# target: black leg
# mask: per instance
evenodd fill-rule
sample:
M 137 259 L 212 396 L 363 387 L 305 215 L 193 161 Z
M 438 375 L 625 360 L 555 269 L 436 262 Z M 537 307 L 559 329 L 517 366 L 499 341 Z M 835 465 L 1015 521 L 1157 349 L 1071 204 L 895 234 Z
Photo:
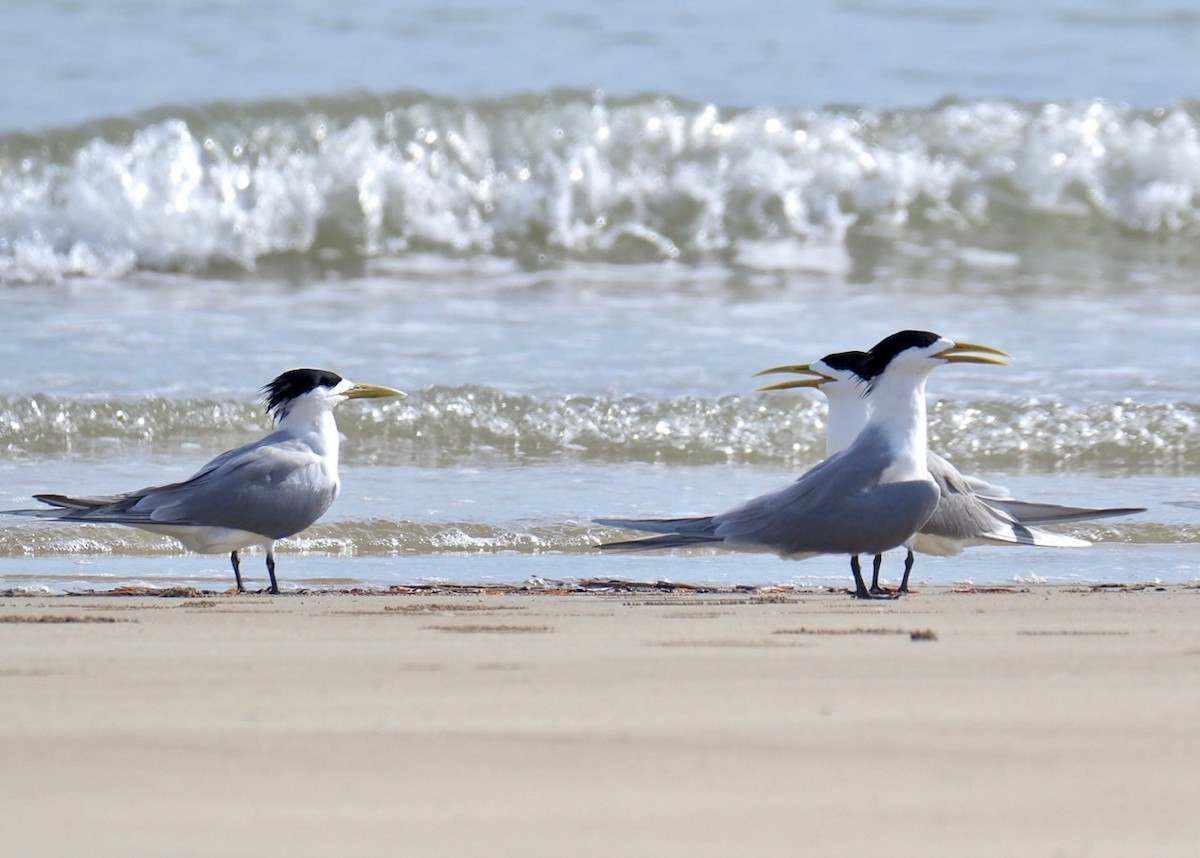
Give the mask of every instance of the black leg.
M 266 556 L 266 564 L 270 579 L 270 588 L 269 592 L 272 594 L 279 594 L 275 573 L 275 562 L 272 549 L 268 549 Z
M 231 552 L 230 558 L 236 582 L 237 592 L 241 593 L 245 592 L 240 572 L 240 564 L 238 552 L 235 550 Z
M 877 595 L 889 594 L 890 591 L 880 585 L 879 580 L 882 561 L 882 555 L 878 554 L 874 556 L 872 582 L 870 588 L 870 593 Z
M 915 559 L 911 548 L 908 549 L 905 561 L 903 576 L 901 584 L 897 591 L 897 594 L 908 594 L 908 584 L 910 575 Z
M 871 594 L 868 590 L 862 577 L 859 559 L 857 555 L 851 555 L 851 567 L 855 582 L 856 589 L 852 595 L 857 598 L 864 598 L 868 599 L 872 598 Z

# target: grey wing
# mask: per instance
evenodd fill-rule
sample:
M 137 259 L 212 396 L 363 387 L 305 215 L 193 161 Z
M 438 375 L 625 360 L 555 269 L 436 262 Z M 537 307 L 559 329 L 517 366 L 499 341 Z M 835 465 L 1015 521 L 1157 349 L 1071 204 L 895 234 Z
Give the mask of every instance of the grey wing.
M 1011 534 L 1011 525 L 1016 522 L 1011 516 L 986 504 L 975 494 L 969 481 L 946 460 L 931 455 L 928 462 L 931 474 L 940 491 L 940 499 L 934 511 L 920 531 L 925 534 L 959 541 L 986 538 L 990 535 L 1001 540 L 1005 531 Z
M 701 534 L 711 532 L 712 526 L 712 516 L 688 516 L 675 518 L 657 519 L 630 519 L 602 518 L 592 519 L 593 523 L 605 526 L 647 531 L 664 534 L 679 534 L 686 533 Z
M 660 534 L 660 536 L 606 543 L 596 547 L 606 550 L 633 551 L 681 547 L 704 544 L 719 543 L 720 539 L 714 536 L 711 516 L 664 519 L 593 519 L 594 523 L 609 526 L 648 531 Z
M 890 460 L 887 450 L 880 444 L 857 443 L 823 461 L 780 492 L 756 498 L 739 507 L 715 517 L 716 533 L 729 545 L 763 545 L 785 555 L 800 556 L 819 553 L 880 553 L 905 542 L 929 516 L 937 501 L 937 488 L 927 480 L 881 483 L 880 479 Z
M 305 445 L 275 433 L 255 443 L 220 454 L 186 481 L 111 496 L 77 497 L 61 495 L 38 495 L 34 497 L 58 509 L 26 513 L 66 520 L 141 525 L 171 525 L 221 527 L 243 530 L 278 539 L 294 534 L 316 521 L 336 498 L 339 485 L 321 472 L 321 460 Z
M 961 474 L 948 460 L 931 451 L 928 456 L 929 469 L 945 495 L 948 489 L 955 493 L 970 492 L 994 511 L 998 510 L 1024 525 L 1059 524 L 1130 515 L 1145 512 L 1146 508 L 1089 508 L 1020 500 L 1012 497 L 1008 489 L 988 482 L 979 478 Z M 954 484 L 949 486 L 943 484 L 938 474 L 954 474 Z
M 929 463 L 932 474 L 940 492 L 940 498 L 935 509 L 913 541 L 913 548 L 924 553 L 939 554 L 956 554 L 966 545 L 990 543 L 1037 545 L 1045 547 L 1083 547 L 1089 544 L 1085 541 L 1033 527 L 1019 520 L 1006 509 L 1003 503 L 980 498 L 972 489 L 972 483 L 944 460 L 935 461 L 931 456 Z
M 1147 508 L 1096 508 L 1076 507 L 1006 498 L 995 499 L 985 496 L 983 498 L 989 505 L 1003 509 L 1018 521 L 1024 524 L 1056 524 L 1087 521 L 1105 518 L 1130 515 L 1145 512 Z
M 964 475 L 944 457 L 930 450 L 927 455 L 927 462 L 930 472 L 937 478 L 937 473 L 954 472 L 961 485 L 971 492 L 989 500 L 1003 500 L 1011 497 L 1008 489 L 974 476 Z
M 255 444 L 237 451 L 238 455 L 221 457 L 189 480 L 176 484 L 144 490 L 130 511 L 147 515 L 152 523 L 194 525 L 240 529 L 278 539 L 291 535 L 311 525 L 329 508 L 338 493 L 338 483 L 324 476 L 320 459 L 306 446 L 297 442 Z
M 150 508 L 138 505 L 150 494 L 166 493 L 202 482 L 228 464 L 253 455 L 260 448 L 286 443 L 284 436 L 277 432 L 250 444 L 229 450 L 213 458 L 188 479 L 177 483 L 146 487 L 138 490 L 112 495 L 97 496 L 67 495 L 51 493 L 36 494 L 33 498 L 56 508 L 52 510 L 16 510 L 11 512 L 49 517 L 121 523 L 150 522 Z
M 700 546 L 720 544 L 721 540 L 717 537 L 703 534 L 690 534 L 668 533 L 654 536 L 601 544 L 597 546 L 600 550 L 633 551 Z
M 828 483 L 819 476 L 828 473 L 836 477 L 840 469 L 829 465 L 841 461 L 839 453 L 822 461 L 782 490 L 759 496 L 714 517 L 715 533 L 731 544 L 784 546 L 792 541 L 796 529 L 806 518 L 820 513 L 823 501 L 829 497 Z

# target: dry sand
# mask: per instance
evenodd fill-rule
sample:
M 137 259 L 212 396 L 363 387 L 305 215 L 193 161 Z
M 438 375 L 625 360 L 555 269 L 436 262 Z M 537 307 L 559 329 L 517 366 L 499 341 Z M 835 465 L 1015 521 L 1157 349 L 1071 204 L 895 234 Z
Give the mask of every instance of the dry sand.
M 5 739 L 0 768 L 0 818 L 5 856 L 798 856 L 1159 856 L 1200 854 L 1200 589 L 1170 587 L 967 592 L 933 588 L 896 602 L 858 603 L 835 593 L 445 594 L 146 597 L 12 597 L 0 599 L 0 710 Z

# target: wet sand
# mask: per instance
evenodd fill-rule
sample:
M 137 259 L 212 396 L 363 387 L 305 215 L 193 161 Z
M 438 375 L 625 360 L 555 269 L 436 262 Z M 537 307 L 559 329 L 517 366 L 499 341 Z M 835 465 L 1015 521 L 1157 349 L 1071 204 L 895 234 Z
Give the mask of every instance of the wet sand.
M 899 601 L 859 604 L 836 592 L 661 593 L 654 590 L 572 594 L 432 592 L 392 595 L 14 596 L 0 599 L 0 813 L 7 855 L 174 856 L 408 855 L 412 856 L 1193 855 L 1200 836 L 1195 806 L 1200 780 L 1200 588 L 1174 586 L 960 591 L 933 588 Z

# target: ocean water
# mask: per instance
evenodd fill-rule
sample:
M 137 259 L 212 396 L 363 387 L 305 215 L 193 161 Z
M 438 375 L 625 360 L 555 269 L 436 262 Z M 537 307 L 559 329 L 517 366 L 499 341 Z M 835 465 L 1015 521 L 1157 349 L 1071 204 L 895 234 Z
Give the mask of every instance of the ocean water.
M 12 4 L 14 36 L 0 63 L 0 245 L 0 508 L 25 507 L 37 491 L 104 493 L 185 477 L 214 454 L 267 431 L 256 390 L 283 369 L 310 365 L 409 391 L 407 399 L 343 406 L 343 497 L 316 527 L 279 546 L 280 582 L 293 587 L 618 578 L 735 584 L 838 584 L 848 580 L 844 557 L 795 562 L 733 553 L 600 556 L 591 546 L 616 532 L 590 524 L 591 517 L 715 512 L 786 483 L 822 456 L 824 405 L 812 393 L 756 394 L 755 370 L 869 344 L 910 326 L 1005 348 L 1013 368 L 947 366 L 929 380 L 931 443 L 960 467 L 1032 498 L 1074 504 L 1147 506 L 1147 514 L 1070 528 L 1096 544 L 1087 550 L 975 548 L 953 558 L 918 558 L 919 582 L 1189 582 L 1200 578 L 1200 512 L 1171 505 L 1200 498 L 1200 103 L 1191 71 L 1200 11 L 1175 3 L 870 3 L 630 5 L 362 4 L 177 2 Z M 0 588 L 96 589 L 129 583 L 228 586 L 227 559 L 185 554 L 173 541 L 115 527 L 70 528 L 18 519 L 0 522 Z

